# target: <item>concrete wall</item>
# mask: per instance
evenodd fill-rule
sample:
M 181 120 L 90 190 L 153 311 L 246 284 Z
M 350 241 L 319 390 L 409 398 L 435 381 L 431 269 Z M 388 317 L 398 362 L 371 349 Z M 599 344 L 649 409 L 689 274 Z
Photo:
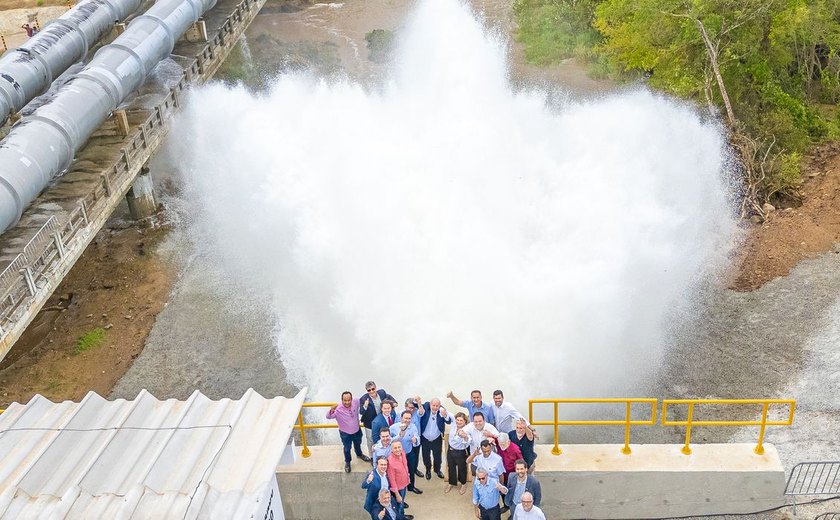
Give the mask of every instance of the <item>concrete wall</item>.
M 756 455 L 751 444 L 713 445 L 692 445 L 693 455 L 682 455 L 679 445 L 635 445 L 630 456 L 620 454 L 621 445 L 566 445 L 561 456 L 550 455 L 550 446 L 538 446 L 537 475 L 542 484 L 543 495 L 542 508 L 548 519 L 573 518 L 619 519 L 624 518 L 655 518 L 697 515 L 757 512 L 784 504 L 784 472 L 774 446 L 765 444 L 765 455 Z M 311 458 L 299 459 L 295 464 L 278 468 L 278 483 L 287 519 L 364 519 L 362 481 L 368 468 L 364 463 L 354 460 L 352 473 L 344 473 L 340 446 L 314 447 Z M 471 489 L 464 496 L 455 492 L 443 493 L 443 482 L 433 476 L 433 481 L 418 478 L 417 485 L 426 492 L 418 497 L 409 493 L 410 512 L 421 518 L 455 520 L 472 518 Z

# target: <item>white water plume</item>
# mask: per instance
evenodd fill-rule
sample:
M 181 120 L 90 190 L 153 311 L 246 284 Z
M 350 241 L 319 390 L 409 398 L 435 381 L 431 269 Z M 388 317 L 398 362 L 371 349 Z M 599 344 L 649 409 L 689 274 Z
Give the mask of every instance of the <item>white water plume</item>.
M 245 89 L 213 85 L 194 92 L 175 136 L 189 195 L 196 201 L 195 230 L 223 255 L 232 277 L 258 279 L 275 303 L 277 349 L 293 383 L 310 386 L 312 399 L 334 399 L 346 388 L 359 392 L 369 378 L 398 396 L 443 394 L 452 387 L 463 398 L 474 387 L 489 393 L 498 386 L 520 406 L 527 397 L 610 394 L 649 374 L 664 348 L 667 312 L 728 252 L 734 229 L 727 193 L 722 135 L 687 106 L 642 90 L 554 110 L 546 107 L 544 92 L 514 92 L 508 82 L 504 45 L 487 35 L 466 7 L 455 1 L 421 1 L 401 34 L 401 44 L 390 82 L 377 94 L 349 82 L 319 82 L 303 75 L 282 76 L 267 96 L 254 96 Z

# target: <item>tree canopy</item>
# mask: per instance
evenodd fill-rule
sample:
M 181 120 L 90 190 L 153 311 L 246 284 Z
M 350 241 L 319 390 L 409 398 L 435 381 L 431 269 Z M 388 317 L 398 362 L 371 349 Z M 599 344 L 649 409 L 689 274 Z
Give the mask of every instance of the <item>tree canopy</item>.
M 616 77 L 648 76 L 650 86 L 719 110 L 732 130 L 741 132 L 768 153 L 767 174 L 761 176 L 758 194 L 765 199 L 795 192 L 799 178 L 798 157 L 813 144 L 839 136 L 840 128 L 836 107 L 840 90 L 840 0 L 516 0 L 515 9 L 520 27 L 517 37 L 526 48 L 526 59 L 545 65 L 571 56 L 584 57 Z

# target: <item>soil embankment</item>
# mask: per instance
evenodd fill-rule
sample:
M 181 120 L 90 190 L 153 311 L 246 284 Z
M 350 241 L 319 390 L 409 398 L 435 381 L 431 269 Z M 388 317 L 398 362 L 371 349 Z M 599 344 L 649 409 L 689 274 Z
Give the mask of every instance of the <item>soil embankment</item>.
M 175 276 L 173 266 L 157 252 L 157 245 L 167 232 L 167 228 L 143 229 L 116 216 L 97 236 L 9 354 L 0 364 L 0 410 L 12 402 L 26 402 L 36 394 L 42 394 L 54 401 L 69 400 L 79 401 L 90 390 L 106 396 L 140 353 L 156 317 L 167 301 Z
M 834 248 L 836 244 L 840 244 L 840 143 L 835 142 L 818 147 L 806 159 L 803 167 L 802 206 L 772 211 L 764 223 L 752 227 L 734 264 L 734 274 L 731 288 L 740 291 L 751 291 L 780 276 L 787 276 L 791 269 L 804 259 L 813 258 Z

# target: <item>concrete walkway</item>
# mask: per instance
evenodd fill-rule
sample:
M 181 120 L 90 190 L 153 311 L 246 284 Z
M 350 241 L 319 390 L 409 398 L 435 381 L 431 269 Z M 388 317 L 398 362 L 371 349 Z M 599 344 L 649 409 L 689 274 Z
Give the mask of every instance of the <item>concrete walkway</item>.
M 424 493 L 420 495 L 408 493 L 407 501 L 410 507 L 407 513 L 412 514 L 419 520 L 464 520 L 475 519 L 472 507 L 472 483 L 467 483 L 467 492 L 461 496 L 456 487 L 448 493 L 444 493 L 445 481 L 432 474 L 432 480 L 418 479 L 416 484 Z M 295 447 L 296 461 L 293 471 L 302 472 L 324 473 L 325 477 L 339 475 L 360 487 L 362 481 L 370 469 L 370 465 L 354 458 L 352 465 L 352 472 L 348 475 L 343 472 L 343 458 L 341 446 L 312 446 L 311 456 L 306 458 L 300 457 L 300 447 Z M 359 488 L 359 497 L 358 514 L 349 511 L 342 514 L 341 518 L 352 519 L 368 519 L 361 506 L 364 496 L 363 490 Z M 291 466 L 280 466 L 277 471 L 283 473 L 290 470 Z M 287 492 L 295 491 L 280 489 L 281 497 Z

